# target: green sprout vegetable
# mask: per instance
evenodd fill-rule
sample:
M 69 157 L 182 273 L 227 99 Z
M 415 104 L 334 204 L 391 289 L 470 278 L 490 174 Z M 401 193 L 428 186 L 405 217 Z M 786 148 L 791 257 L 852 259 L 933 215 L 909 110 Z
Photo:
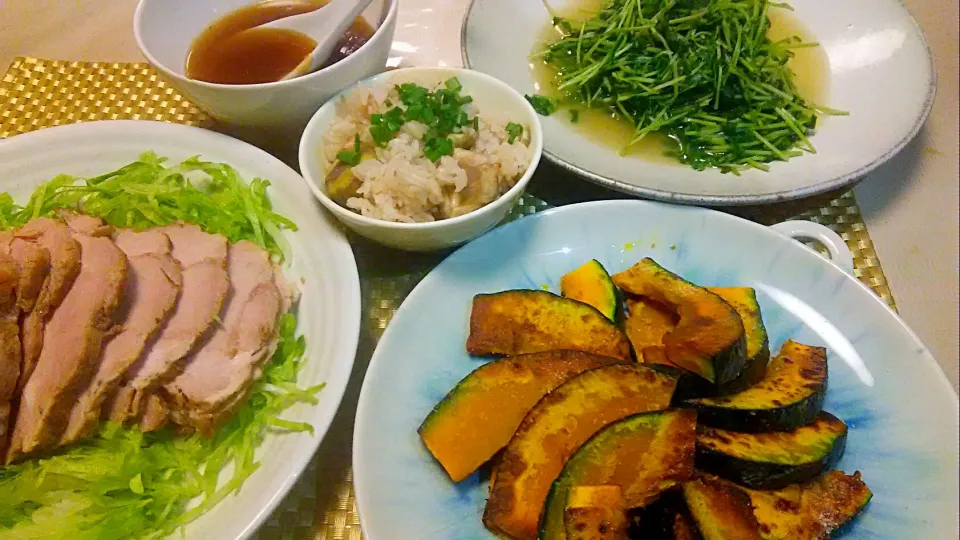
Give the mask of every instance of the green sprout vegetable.
M 170 428 L 143 435 L 136 426 L 128 428 L 104 422 L 95 437 L 44 456 L 0 469 L 0 538 L 42 538 L 101 539 L 160 538 L 170 535 L 236 491 L 259 466 L 253 453 L 268 430 L 313 432 L 311 425 L 283 420 L 281 414 L 295 403 L 317 403 L 316 394 L 324 385 L 300 389 L 296 383 L 306 346 L 303 336 L 296 336 L 296 318 L 284 313 L 279 324 L 279 344 L 248 399 L 213 437 L 174 435 Z M 8 195 L 0 195 L 0 230 L 17 227 L 36 217 L 53 215 L 57 208 L 69 208 L 100 217 L 112 225 L 139 229 L 181 221 L 195 223 L 206 231 L 223 234 L 232 241 L 249 240 L 258 243 L 279 260 L 287 252 L 280 230 L 296 228 L 292 222 L 273 212 L 266 191 L 269 183 L 258 178 L 247 184 L 231 166 L 192 158 L 168 167 L 162 159 L 148 151 L 135 162 L 99 177 L 84 179 L 61 175 L 37 188 L 25 206 L 19 206 Z M 219 473 L 230 463 L 234 467 L 224 481 L 218 481 Z
M 713 167 L 732 173 L 751 167 L 766 170 L 768 161 L 785 160 L 815 150 L 807 137 L 816 126 L 818 113 L 839 113 L 807 102 L 798 94 L 788 62 L 797 48 L 817 46 L 794 38 L 772 41 L 767 37 L 770 7 L 788 7 L 763 0 L 609 0 L 595 16 L 582 22 L 555 17 L 554 24 L 563 37 L 536 54 L 557 72 L 556 87 L 567 100 L 606 110 L 632 123 L 636 129 L 631 145 L 653 132 L 665 134 L 678 145 L 673 155 L 697 170 Z
M 549 97 L 537 94 L 524 96 L 531 105 L 536 113 L 543 116 L 550 116 L 557 108 L 557 100 Z
M 516 140 L 522 136 L 524 126 L 511 122 L 506 125 L 505 129 L 508 135 L 508 143 L 513 144 Z

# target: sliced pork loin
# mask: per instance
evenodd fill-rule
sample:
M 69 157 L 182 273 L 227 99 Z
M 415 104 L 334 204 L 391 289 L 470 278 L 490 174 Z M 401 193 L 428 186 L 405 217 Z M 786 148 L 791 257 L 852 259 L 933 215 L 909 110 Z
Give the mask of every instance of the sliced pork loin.
M 40 218 L 31 221 L 15 232 L 12 254 L 16 254 L 18 249 L 36 252 L 32 247 L 25 246 L 17 247 L 25 241 L 46 251 L 49 259 L 49 273 L 45 277 L 31 310 L 23 318 L 21 333 L 23 355 L 20 376 L 17 390 L 21 392 L 34 371 L 44 345 L 44 333 L 45 327 L 54 311 L 61 303 L 77 277 L 81 264 L 81 247 L 68 228 L 62 221 L 50 218 Z
M 141 355 L 148 340 L 161 328 L 176 304 L 180 290 L 182 278 L 179 263 L 172 257 L 170 240 L 162 230 L 153 229 L 141 232 L 121 230 L 114 237 L 116 244 L 127 255 L 129 270 L 122 300 L 115 317 L 118 324 L 115 334 L 106 341 L 100 353 L 96 372 L 92 380 L 81 393 L 71 412 L 67 425 L 59 444 L 68 444 L 91 435 L 99 421 L 105 398 L 118 387 L 127 371 Z M 84 227 L 89 233 L 97 230 Z
M 209 434 L 241 403 L 256 378 L 260 376 L 260 366 L 276 345 L 277 326 L 280 314 L 289 303 L 288 293 L 281 294 L 276 283 L 276 274 L 267 252 L 251 242 L 242 241 L 230 246 L 228 261 L 231 291 L 221 318 L 223 322 L 188 359 L 184 371 L 164 388 L 172 418 L 179 425 Z
M 4 253 L 0 253 L 0 455 L 3 455 L 6 450 L 10 427 L 12 403 L 20 370 L 21 351 L 19 333 L 19 308 L 17 302 L 17 288 L 19 280 L 19 270 L 16 261 Z
M 17 304 L 21 312 L 28 313 L 33 310 L 44 283 L 50 273 L 50 256 L 48 250 L 33 242 L 15 237 L 12 232 L 0 232 L 0 255 L 6 255 L 12 258 L 17 265 L 19 274 L 19 281 L 17 285 Z
M 162 396 L 156 392 L 146 397 L 142 415 L 140 419 L 140 430 L 145 433 L 158 430 L 167 425 L 169 418 L 169 408 Z
M 2 231 L 0 235 L 0 457 L 5 456 L 12 426 L 17 387 L 19 382 L 23 355 L 19 323 L 21 313 L 28 313 L 33 309 L 50 270 L 50 260 L 48 251 L 40 245 L 15 237 L 12 232 Z
M 126 256 L 109 237 L 88 235 L 76 230 L 71 231 L 55 220 L 43 220 L 42 231 L 66 229 L 80 248 L 80 269 L 73 283 L 44 328 L 42 349 L 35 367 L 23 386 L 7 457 L 7 464 L 27 454 L 52 447 L 57 443 L 79 395 L 93 376 L 104 337 L 114 324 L 113 316 L 120 302 L 128 267 Z M 45 243 L 53 261 L 57 261 L 67 242 L 57 233 L 40 232 L 36 237 L 43 239 L 56 236 L 59 240 Z M 49 282 L 61 271 L 55 263 Z M 46 284 L 37 305 L 44 300 L 43 296 L 47 291 Z M 31 230 L 32 222 L 19 231 Z
M 147 345 L 145 350 L 126 374 L 125 381 L 104 406 L 104 415 L 112 421 L 123 423 L 141 416 L 146 399 L 159 386 L 173 379 L 182 368 L 183 360 L 198 340 L 217 318 L 229 287 L 229 280 L 226 268 L 227 250 L 227 239 L 221 235 L 209 234 L 192 225 L 180 224 L 157 229 L 168 236 L 172 245 L 172 254 L 182 268 L 182 285 L 179 299 L 167 323 Z

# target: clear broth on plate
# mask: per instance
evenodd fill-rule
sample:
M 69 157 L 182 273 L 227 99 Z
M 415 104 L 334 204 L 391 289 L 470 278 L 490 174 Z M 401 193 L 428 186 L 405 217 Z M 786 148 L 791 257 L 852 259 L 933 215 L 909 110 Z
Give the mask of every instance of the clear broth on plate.
M 254 27 L 285 17 L 313 11 L 323 6 L 326 1 L 291 1 L 281 2 L 257 3 L 234 11 L 213 22 L 194 40 L 186 60 L 186 76 L 192 79 L 221 84 L 252 84 L 278 81 L 297 66 L 316 47 L 316 41 L 307 35 L 295 31 L 279 29 L 258 29 Z M 375 29 L 361 17 L 356 20 L 338 42 L 324 67 L 331 65 L 345 58 L 357 50 L 372 37 Z
M 561 110 L 553 115 L 560 121 L 570 126 L 591 141 L 615 149 L 624 156 L 639 157 L 645 161 L 663 164 L 682 165 L 675 159 L 664 153 L 675 146 L 667 136 L 655 133 L 628 147 L 634 133 L 632 125 L 611 112 L 597 108 L 576 107 L 577 121 L 573 121 L 568 110 Z M 794 48 L 794 57 L 787 63 L 795 75 L 794 81 L 801 96 L 814 103 L 823 104 L 827 97 L 829 74 L 829 61 L 822 47 Z M 804 42 L 815 42 L 810 33 L 789 10 L 774 8 L 769 11 L 771 26 L 767 34 L 772 41 L 798 35 Z M 556 71 L 542 61 L 532 60 L 529 65 L 534 83 L 535 93 L 560 99 L 563 95 L 555 87 Z M 581 0 L 556 11 L 559 17 L 577 20 L 587 19 L 598 13 L 605 0 Z M 546 46 L 558 40 L 559 36 L 555 28 L 549 24 L 539 32 L 533 52 L 539 52 Z

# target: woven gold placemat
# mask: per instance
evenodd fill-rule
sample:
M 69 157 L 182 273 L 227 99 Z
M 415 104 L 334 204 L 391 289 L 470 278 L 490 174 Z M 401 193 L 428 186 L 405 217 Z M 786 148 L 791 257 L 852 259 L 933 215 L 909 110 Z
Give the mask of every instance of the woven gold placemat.
M 353 418 L 360 384 L 373 348 L 393 314 L 408 292 L 440 259 L 443 255 L 412 255 L 389 252 L 356 238 L 351 238 L 358 260 L 365 313 L 356 365 L 339 412 L 308 470 L 259 533 L 259 539 L 336 539 L 359 540 L 361 536 L 354 500 L 350 462 Z M 231 131 L 217 124 L 165 83 L 147 63 L 69 62 L 17 57 L 0 83 L 0 139 L 39 129 L 76 122 L 117 119 L 142 119 L 199 126 L 220 131 Z M 790 219 L 807 219 L 830 227 L 842 236 L 855 256 L 855 275 L 894 307 L 894 301 L 852 191 L 848 191 L 812 210 L 795 212 L 788 206 L 769 207 L 751 215 L 757 221 L 768 223 Z M 543 210 L 548 204 L 531 196 L 525 196 L 513 211 L 513 218 Z

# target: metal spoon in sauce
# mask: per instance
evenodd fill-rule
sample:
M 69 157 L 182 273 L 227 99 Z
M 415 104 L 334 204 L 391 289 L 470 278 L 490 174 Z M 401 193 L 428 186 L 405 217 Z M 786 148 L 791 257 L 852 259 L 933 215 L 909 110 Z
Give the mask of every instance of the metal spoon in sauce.
M 286 17 L 256 27 L 292 30 L 305 34 L 317 42 L 316 47 L 289 73 L 280 80 L 286 80 L 310 73 L 321 67 L 330 56 L 336 44 L 359 15 L 373 0 L 332 0 L 318 9 L 302 14 Z

